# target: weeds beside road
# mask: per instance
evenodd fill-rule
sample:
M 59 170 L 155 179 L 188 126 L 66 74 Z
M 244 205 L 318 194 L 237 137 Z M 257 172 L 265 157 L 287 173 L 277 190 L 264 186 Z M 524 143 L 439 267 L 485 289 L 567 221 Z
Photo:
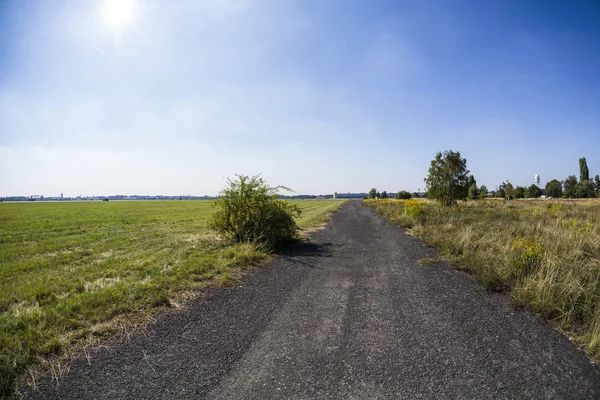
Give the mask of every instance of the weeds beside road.
M 518 306 L 525 306 L 551 320 L 556 327 L 572 337 L 596 361 L 600 361 L 600 200 L 526 200 L 505 202 L 489 199 L 462 203 L 455 207 L 441 207 L 428 200 L 369 200 L 364 202 L 396 223 L 411 229 L 411 233 L 423 239 L 429 244 L 439 249 L 440 255 L 458 268 L 473 274 L 488 290 L 507 290 Z
M 12 391 L 16 377 L 28 371 L 35 375 L 30 367 L 53 360 L 60 360 L 82 345 L 113 334 L 123 326 L 130 328 L 137 324 L 144 324 L 159 307 L 176 306 L 195 290 L 211 285 L 220 285 L 236 277 L 236 271 L 264 260 L 269 253 L 251 244 L 231 244 L 218 239 L 206 226 L 211 212 L 210 201 L 138 201 L 134 202 L 104 202 L 13 204 L 0 204 L 0 396 Z M 343 201 L 294 201 L 304 212 L 297 223 L 303 228 L 322 223 L 327 213 L 340 207 Z

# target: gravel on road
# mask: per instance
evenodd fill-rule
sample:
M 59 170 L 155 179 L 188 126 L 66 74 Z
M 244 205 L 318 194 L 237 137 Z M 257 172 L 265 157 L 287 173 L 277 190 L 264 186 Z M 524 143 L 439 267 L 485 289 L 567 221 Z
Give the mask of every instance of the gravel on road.
M 418 260 L 425 257 L 436 258 L 436 252 L 357 201 L 351 201 L 334 214 L 325 229 L 313 234 L 310 242 L 288 250 L 273 261 L 246 274 L 243 286 L 208 290 L 205 296 L 193 301 L 184 311 L 164 312 L 151 327 L 147 335 L 137 335 L 129 341 L 94 351 L 89 361 L 83 357 L 73 361 L 68 374 L 56 385 L 41 386 L 40 391 L 26 391 L 25 398 L 62 399 L 433 399 L 515 398 L 600 399 L 600 376 L 585 354 L 566 338 L 531 313 L 515 310 L 506 295 L 487 293 L 471 278 L 442 262 L 426 266 L 419 265 Z

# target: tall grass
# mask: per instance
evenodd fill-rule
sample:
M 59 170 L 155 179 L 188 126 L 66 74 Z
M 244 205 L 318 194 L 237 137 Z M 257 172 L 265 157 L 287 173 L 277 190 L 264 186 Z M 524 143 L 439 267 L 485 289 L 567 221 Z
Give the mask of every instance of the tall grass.
M 409 206 L 415 208 L 406 201 L 368 201 L 364 202 L 387 217 L 411 228 L 411 233 L 422 238 L 428 243 L 438 248 L 442 256 L 457 267 L 473 274 L 488 290 L 507 290 L 518 306 L 525 306 L 549 319 L 560 329 L 569 335 L 596 360 L 600 362 L 600 200 L 524 200 L 507 202 L 489 199 L 462 203 L 455 207 L 440 207 L 431 201 L 419 200 L 421 211 L 417 218 L 410 216 Z
M 8 395 L 14 390 L 17 378 L 36 365 L 42 366 L 64 360 L 74 351 L 86 344 L 113 334 L 124 326 L 129 328 L 147 322 L 157 309 L 176 306 L 198 289 L 211 285 L 223 284 L 235 277 L 238 269 L 258 263 L 269 256 L 266 250 L 251 244 L 233 244 L 218 239 L 206 226 L 212 211 L 209 202 L 189 201 L 116 202 L 0 204 L 0 397 Z M 301 227 L 321 221 L 325 214 L 341 205 L 341 201 L 296 201 L 297 205 L 311 214 L 298 222 Z

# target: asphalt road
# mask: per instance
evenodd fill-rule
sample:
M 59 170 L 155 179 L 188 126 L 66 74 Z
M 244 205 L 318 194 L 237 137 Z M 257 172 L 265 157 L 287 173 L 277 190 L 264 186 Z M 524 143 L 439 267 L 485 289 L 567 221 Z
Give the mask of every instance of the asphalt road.
M 26 398 L 91 399 L 410 399 L 540 398 L 600 399 L 600 376 L 584 354 L 569 341 L 533 315 L 512 309 L 505 295 L 486 293 L 470 278 L 442 263 L 425 267 L 417 264 L 421 257 L 435 257 L 435 252 L 356 201 L 352 201 L 335 214 L 327 228 L 314 234 L 312 243 L 297 247 L 248 275 L 245 286 L 211 290 L 184 311 L 164 313 L 151 328 L 147 336 L 140 335 L 125 343 L 94 352 L 90 360 L 78 359 L 71 364 L 70 372 L 57 387 L 42 387 L 42 392 L 26 392 Z

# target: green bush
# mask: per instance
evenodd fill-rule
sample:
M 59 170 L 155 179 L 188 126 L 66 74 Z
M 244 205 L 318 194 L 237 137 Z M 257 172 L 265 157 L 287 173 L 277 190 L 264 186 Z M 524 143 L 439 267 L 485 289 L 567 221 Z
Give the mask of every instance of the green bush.
M 242 175 L 237 175 L 237 180 L 228 180 L 227 186 L 220 194 L 220 199 L 213 204 L 216 209 L 208 225 L 220 235 L 240 243 L 262 243 L 272 250 L 297 237 L 298 227 L 294 218 L 299 217 L 301 212 L 297 206 L 278 199 L 278 191 L 283 190 L 292 191 L 284 186 L 271 187 L 259 176 L 250 177 Z
M 402 199 L 407 200 L 411 198 L 412 197 L 411 193 L 408 192 L 403 190 L 396 193 L 396 199 Z

